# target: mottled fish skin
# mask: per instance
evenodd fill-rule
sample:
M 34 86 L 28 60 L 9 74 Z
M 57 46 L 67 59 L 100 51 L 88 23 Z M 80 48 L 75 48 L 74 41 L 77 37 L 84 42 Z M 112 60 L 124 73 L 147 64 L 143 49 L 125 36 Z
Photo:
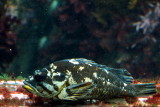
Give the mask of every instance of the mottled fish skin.
M 97 64 L 92 61 L 91 61 L 84 59 L 68 59 L 66 60 L 58 61 L 54 63 L 54 67 L 55 66 L 58 68 L 55 70 L 60 71 L 64 74 L 69 75 L 70 77 L 68 81 L 68 83 L 69 85 L 81 83 L 86 82 L 92 82 L 96 85 L 95 88 L 91 94 L 91 97 L 94 98 L 94 97 L 97 98 L 109 97 L 113 97 L 118 95 L 121 96 L 120 94 L 123 93 L 125 93 L 125 90 L 127 90 L 127 84 L 122 81 L 121 79 L 117 78 L 116 77 L 116 76 L 109 72 L 111 71 L 104 69 L 104 65 L 103 67 L 101 67 Z M 47 69 L 49 69 L 48 67 Z
M 30 77 L 23 83 L 27 85 L 28 86 L 22 86 L 25 88 L 29 91 L 40 96 L 45 97 L 52 98 L 55 100 L 67 100 L 92 99 L 96 99 L 101 100 L 114 98 L 128 96 L 133 97 L 137 96 L 137 91 L 135 86 L 130 84 L 131 83 L 133 79 L 130 73 L 128 72 L 124 69 L 116 69 L 107 67 L 103 65 L 98 64 L 93 61 L 81 58 L 77 58 L 75 59 L 69 59 L 57 61 L 53 63 L 51 63 L 48 67 L 44 68 L 41 70 L 36 70 L 34 75 Z M 29 86 L 34 89 L 31 90 L 26 88 Z

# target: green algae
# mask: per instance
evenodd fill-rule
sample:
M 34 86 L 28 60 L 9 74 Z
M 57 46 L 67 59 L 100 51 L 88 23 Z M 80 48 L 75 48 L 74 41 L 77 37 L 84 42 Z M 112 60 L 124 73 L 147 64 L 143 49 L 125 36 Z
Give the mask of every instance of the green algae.
M 7 81 L 12 79 L 12 77 L 7 74 L 3 73 L 2 72 L 0 76 L 0 80 L 2 80 Z

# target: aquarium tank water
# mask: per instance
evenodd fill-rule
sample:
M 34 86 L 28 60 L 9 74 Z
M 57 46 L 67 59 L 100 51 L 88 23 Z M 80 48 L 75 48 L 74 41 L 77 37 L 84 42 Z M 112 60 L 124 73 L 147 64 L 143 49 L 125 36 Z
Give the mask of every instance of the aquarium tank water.
M 83 107 L 88 106 L 109 106 L 113 107 L 122 106 L 160 106 L 160 23 L 160 0 L 0 0 L 0 106 L 79 106 Z

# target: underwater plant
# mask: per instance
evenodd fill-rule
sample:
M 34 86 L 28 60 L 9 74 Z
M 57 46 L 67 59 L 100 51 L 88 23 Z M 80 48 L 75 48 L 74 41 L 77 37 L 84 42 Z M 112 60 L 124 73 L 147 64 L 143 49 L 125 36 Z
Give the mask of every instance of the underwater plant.
M 152 7 L 144 16 L 140 16 L 141 19 L 142 20 L 135 23 L 134 22 L 134 26 L 136 26 L 136 31 L 138 31 L 142 29 L 143 30 L 143 34 L 151 33 L 156 29 L 160 22 L 160 3 L 158 2 L 157 1 L 156 5 L 150 4 L 151 8 Z
M 25 80 L 25 77 L 24 77 L 20 75 L 21 76 L 18 76 L 14 79 L 17 80 Z
M 133 9 L 137 3 L 139 1 L 137 0 L 130 0 L 129 3 L 128 7 L 129 9 Z
M 12 80 L 12 77 L 5 73 L 1 73 L 0 78 L 0 80 L 9 81 L 7 80 Z

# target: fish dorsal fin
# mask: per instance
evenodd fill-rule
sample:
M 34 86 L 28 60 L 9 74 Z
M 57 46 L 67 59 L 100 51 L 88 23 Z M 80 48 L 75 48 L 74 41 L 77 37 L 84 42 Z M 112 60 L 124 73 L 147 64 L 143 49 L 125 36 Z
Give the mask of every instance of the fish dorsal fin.
M 89 60 L 84 58 L 74 58 L 70 59 L 66 59 L 61 61 L 72 61 L 70 60 L 79 62 L 83 63 L 87 63 L 90 64 L 88 63 L 92 64 L 96 64 L 93 60 Z
M 75 58 L 71 59 L 66 59 L 62 61 L 70 61 L 68 62 L 73 61 L 81 63 L 90 65 L 100 67 L 105 67 L 107 66 L 98 64 L 92 60 L 90 60 L 83 58 Z
M 79 62 L 81 62 L 95 66 L 100 67 L 98 68 L 104 69 L 114 74 L 118 77 L 124 82 L 128 84 L 131 84 L 133 82 L 133 78 L 131 74 L 125 69 L 116 69 L 108 67 L 105 65 L 98 64 L 95 62 L 94 61 L 83 58 L 76 58 L 75 60 Z
M 94 61 L 83 58 L 75 58 L 71 59 L 67 59 L 63 61 L 68 61 L 72 60 L 76 61 L 80 63 L 84 63 L 90 65 L 95 66 L 108 71 L 112 73 L 119 78 L 124 82 L 128 84 L 131 84 L 133 82 L 133 78 L 131 74 L 125 69 L 116 69 L 105 66 L 107 65 L 102 65 L 95 62 Z
M 106 70 L 113 73 L 114 74 L 118 77 L 124 82 L 128 84 L 131 84 L 133 82 L 133 78 L 131 74 L 125 69 L 117 69 L 106 67 L 105 68 Z

